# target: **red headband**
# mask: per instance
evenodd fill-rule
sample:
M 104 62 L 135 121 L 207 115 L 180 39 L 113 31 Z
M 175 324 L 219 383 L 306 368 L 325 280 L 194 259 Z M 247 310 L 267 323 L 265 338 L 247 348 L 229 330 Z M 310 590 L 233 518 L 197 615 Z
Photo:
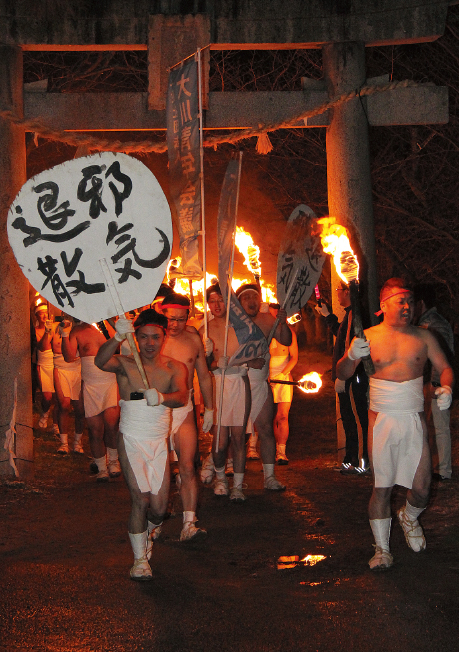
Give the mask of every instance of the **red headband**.
M 180 309 L 189 310 L 190 308 L 190 306 L 186 306 L 178 304 L 164 304 L 164 301 L 161 305 L 161 307 L 163 310 L 168 308 L 175 309 Z
M 411 290 L 405 289 L 403 289 L 398 292 L 391 294 L 384 298 L 380 300 L 380 303 L 384 302 L 391 298 L 400 294 L 408 293 L 412 294 Z M 377 311 L 379 312 L 373 313 L 377 316 L 380 316 L 384 312 L 381 310 Z

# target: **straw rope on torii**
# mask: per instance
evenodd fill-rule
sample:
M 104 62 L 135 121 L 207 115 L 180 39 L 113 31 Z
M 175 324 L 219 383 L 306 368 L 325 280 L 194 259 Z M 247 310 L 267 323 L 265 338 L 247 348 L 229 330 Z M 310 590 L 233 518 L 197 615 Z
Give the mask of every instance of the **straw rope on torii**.
M 362 87 L 341 95 L 334 99 L 326 101 L 317 107 L 296 115 L 280 123 L 270 124 L 262 124 L 258 126 L 236 131 L 223 135 L 208 137 L 203 142 L 204 147 L 216 147 L 221 144 L 228 143 L 233 144 L 252 137 L 262 137 L 274 131 L 295 126 L 297 122 L 319 115 L 332 108 L 358 97 L 368 96 L 376 93 L 405 88 L 412 88 L 418 86 L 417 82 L 410 80 L 403 80 L 380 85 Z M 152 152 L 162 153 L 167 151 L 167 141 L 155 142 L 150 140 L 138 141 L 127 141 L 103 139 L 92 136 L 49 128 L 37 120 L 28 120 L 17 117 L 10 111 L 0 111 L 0 117 L 39 135 L 43 138 L 63 142 L 70 145 L 79 146 L 86 145 L 89 149 L 119 152 L 148 153 Z M 261 149 L 260 153 L 267 153 Z

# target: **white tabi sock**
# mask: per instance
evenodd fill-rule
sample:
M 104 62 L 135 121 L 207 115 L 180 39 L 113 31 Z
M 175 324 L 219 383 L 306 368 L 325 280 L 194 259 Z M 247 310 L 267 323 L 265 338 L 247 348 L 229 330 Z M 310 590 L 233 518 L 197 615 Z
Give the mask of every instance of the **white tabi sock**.
M 382 549 L 389 552 L 389 543 L 391 523 L 391 518 L 387 518 L 385 519 L 374 519 L 370 520 L 370 525 L 372 530 L 376 545 Z
M 278 444 L 276 448 L 277 448 L 277 453 L 285 455 L 286 449 L 286 445 L 284 444 Z
M 233 488 L 237 488 L 242 489 L 242 486 L 244 477 L 244 473 L 236 473 L 235 471 L 233 478 Z
M 80 443 L 83 435 L 83 433 L 75 433 L 74 438 L 74 443 Z
M 98 470 L 99 472 L 103 471 L 107 471 L 107 464 L 106 457 L 104 456 L 100 458 L 94 458 L 94 462 L 97 464 Z M 138 535 L 132 535 L 135 536 L 140 536 Z
M 108 461 L 111 462 L 118 461 L 118 451 L 115 447 L 115 449 L 107 447 L 107 449 Z
M 216 478 L 222 480 L 226 477 L 225 474 L 225 466 L 221 468 L 215 468 Z
M 418 519 L 419 515 L 426 509 L 424 508 L 418 508 L 411 505 L 407 500 L 406 502 L 405 513 L 407 517 L 410 521 L 414 521 Z
M 68 445 L 68 434 L 60 433 L 59 432 L 59 437 L 62 445 Z
M 146 554 L 147 538 L 148 534 L 146 530 L 145 532 L 137 534 L 129 533 L 129 537 L 135 560 L 146 558 Z
M 267 480 L 269 477 L 274 476 L 274 471 L 275 465 L 273 464 L 263 464 L 264 479 Z
M 54 423 L 53 426 L 53 431 L 54 435 L 59 436 L 59 428 L 58 424 Z
M 183 514 L 183 523 L 189 522 L 194 523 L 196 520 L 195 512 L 193 511 L 184 511 Z

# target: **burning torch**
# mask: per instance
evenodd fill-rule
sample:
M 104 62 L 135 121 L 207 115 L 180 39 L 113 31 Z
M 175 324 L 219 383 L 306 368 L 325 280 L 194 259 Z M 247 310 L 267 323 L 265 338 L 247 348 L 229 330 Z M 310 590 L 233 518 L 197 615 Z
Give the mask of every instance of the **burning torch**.
M 302 377 L 299 381 L 293 381 L 270 379 L 270 383 L 289 385 L 296 386 L 305 393 L 317 393 L 322 385 L 322 381 L 320 375 L 316 372 L 312 372 Z
M 258 246 L 254 244 L 252 236 L 241 227 L 236 227 L 235 244 L 244 257 L 244 263 L 254 276 L 256 282 L 260 287 L 261 265 L 259 259 L 260 250 Z
M 358 280 L 359 268 L 358 260 L 352 250 L 346 229 L 342 226 L 335 223 L 335 218 L 331 217 L 318 219 L 318 223 L 322 225 L 321 240 L 324 252 L 332 255 L 333 257 L 336 270 L 341 279 L 349 286 L 354 332 L 355 336 L 366 340 L 363 329 L 361 314 L 359 295 L 359 284 Z M 365 370 L 368 376 L 375 374 L 374 365 L 370 355 L 362 358 Z

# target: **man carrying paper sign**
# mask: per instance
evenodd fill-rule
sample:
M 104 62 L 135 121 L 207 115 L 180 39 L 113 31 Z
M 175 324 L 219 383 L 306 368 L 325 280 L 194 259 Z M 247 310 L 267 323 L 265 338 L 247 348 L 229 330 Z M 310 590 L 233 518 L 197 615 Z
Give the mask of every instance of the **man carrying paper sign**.
M 168 468 L 168 453 L 167 440 L 171 418 L 170 409 L 184 406 L 188 399 L 187 382 L 187 370 L 184 364 L 161 354 L 167 327 L 167 319 L 152 309 L 147 309 L 141 313 L 134 324 L 122 317 L 116 323 L 116 335 L 101 346 L 94 361 L 101 370 L 116 374 L 121 400 L 119 451 L 122 468 L 131 495 L 132 505 L 129 523 L 129 535 L 134 555 L 134 564 L 130 572 L 131 579 L 138 581 L 151 580 L 152 574 L 148 561 L 151 556 L 153 540 L 158 537 L 168 501 L 170 476 Z M 132 356 L 115 355 L 119 342 L 134 331 L 139 347 L 141 360 L 151 388 L 144 391 L 141 375 Z

